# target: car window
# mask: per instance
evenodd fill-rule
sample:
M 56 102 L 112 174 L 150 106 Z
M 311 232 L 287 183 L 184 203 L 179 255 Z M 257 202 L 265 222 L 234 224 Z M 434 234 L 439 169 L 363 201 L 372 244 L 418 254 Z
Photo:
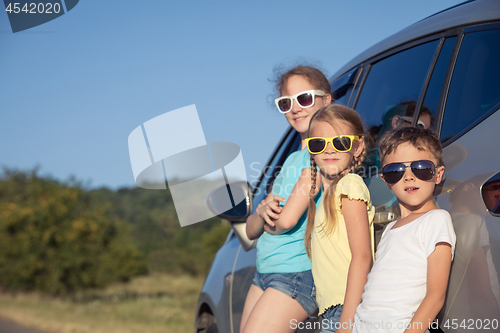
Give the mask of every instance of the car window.
M 434 130 L 437 111 L 439 106 L 439 102 L 450 61 L 457 38 L 458 37 L 446 38 L 441 50 L 430 80 L 421 109 L 420 110 L 419 117 L 425 117 L 426 113 L 430 118 L 430 129 Z
M 397 53 L 374 63 L 368 73 L 357 102 L 355 108 L 362 116 L 368 129 L 368 131 L 374 142 L 375 146 L 368 155 L 365 162 L 366 166 L 365 170 L 378 170 L 380 164 L 376 147 L 384 133 L 394 128 L 406 125 L 410 125 L 413 114 L 435 52 L 440 40 L 434 40 Z M 373 176 L 372 172 L 365 172 L 364 177 L 369 177 Z M 373 168 L 367 166 L 375 166 Z
M 271 161 L 261 170 L 262 174 L 260 181 L 254 193 L 253 204 L 254 208 L 269 194 L 272 188 L 272 184 L 287 157 L 293 152 L 299 149 L 299 146 L 301 142 L 299 134 L 294 130 L 290 130 L 282 141 Z
M 336 80 L 332 82 L 330 86 L 332 94 L 332 103 L 335 104 L 348 105 L 354 87 L 356 83 L 358 77 L 361 72 L 361 66 L 358 66 L 340 77 Z
M 441 142 L 456 138 L 468 128 L 475 125 L 492 111 L 496 110 L 500 101 L 500 30 L 489 30 L 485 31 L 473 32 L 465 34 L 456 63 L 451 81 L 444 113 L 443 124 L 441 130 Z

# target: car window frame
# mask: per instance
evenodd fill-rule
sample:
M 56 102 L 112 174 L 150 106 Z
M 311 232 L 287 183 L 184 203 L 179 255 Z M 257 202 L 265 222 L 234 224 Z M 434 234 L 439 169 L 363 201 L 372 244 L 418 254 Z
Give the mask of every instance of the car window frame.
M 364 69 L 362 73 L 362 77 L 358 81 L 360 82 L 359 86 L 352 88 L 356 90 L 356 94 L 351 107 L 355 109 L 364 86 L 372 68 L 373 64 L 400 53 L 423 44 L 434 41 L 439 40 L 438 46 L 436 48 L 430 65 L 427 71 L 425 79 L 420 90 L 417 102 L 420 103 L 416 107 L 413 121 L 416 123 L 416 117 L 420 111 L 421 105 L 425 96 L 432 73 L 443 45 L 445 39 L 452 36 L 456 33 L 456 29 L 452 30 L 430 35 L 398 46 L 368 59 L 361 64 Z M 438 109 L 436 113 L 437 118 L 439 115 L 440 109 Z
M 412 124 L 415 125 L 417 121 L 430 80 L 431 80 L 433 71 L 439 58 L 440 53 L 445 41 L 449 37 L 454 35 L 449 32 L 440 33 L 431 35 L 398 46 L 369 59 L 359 65 L 352 68 L 360 68 L 361 75 L 357 80 L 358 84 L 353 87 L 354 99 L 351 95 L 352 105 L 349 106 L 355 110 L 366 82 L 371 72 L 372 67 L 377 63 L 400 53 L 425 44 L 433 42 L 437 42 L 424 76 L 416 99 L 417 103 L 412 120 Z M 367 179 L 371 178 L 377 174 L 371 175 L 367 177 Z M 439 115 L 439 108 L 436 112 L 436 116 Z M 377 175 L 382 171 L 379 168 Z
M 496 22 L 492 23 L 478 24 L 470 26 L 465 26 L 461 27 L 461 31 L 453 52 L 453 60 L 450 64 L 449 73 L 447 71 L 447 76 L 445 80 L 446 92 L 441 95 L 442 103 L 440 102 L 438 113 L 439 117 L 436 120 L 436 126 L 439 125 L 439 137 L 441 134 L 441 129 L 444 116 L 444 111 L 447 101 L 456 64 L 462 47 L 463 41 L 466 36 L 465 34 L 483 31 L 500 30 L 500 22 Z M 443 148 L 451 144 L 461 137 L 487 118 L 500 109 L 500 102 L 491 107 L 479 117 L 461 130 L 446 140 L 442 141 Z
M 386 58 L 419 45 L 435 40 L 440 39 L 439 47 L 437 47 L 419 96 L 412 123 L 414 125 L 416 124 L 425 95 L 434 69 L 445 41 L 448 38 L 457 37 L 457 39 L 450 60 L 444 82 L 436 115 L 435 124 L 435 132 L 440 136 L 444 112 L 450 87 L 454 72 L 455 67 L 465 34 L 473 32 L 492 30 L 500 29 L 500 22 L 490 22 L 490 23 L 467 25 L 462 25 L 408 42 L 399 45 L 389 50 L 387 50 L 358 64 L 336 78 L 336 80 L 355 68 L 360 66 L 360 74 L 353 89 L 348 106 L 355 109 L 363 89 L 365 83 L 370 73 L 372 65 Z M 444 148 L 455 141 L 483 121 L 500 108 L 500 102 L 492 107 L 480 117 L 473 122 L 464 129 L 442 143 Z
M 349 106 L 353 96 L 355 96 L 357 91 L 356 88 L 359 87 L 357 84 L 363 73 L 363 68 L 361 64 L 354 67 L 335 79 L 330 84 L 330 88 L 332 96 L 332 104 L 339 104 Z M 334 99 L 334 93 L 338 90 L 344 87 L 352 85 L 346 89 L 350 90 L 349 95 L 346 103 L 336 103 L 338 99 Z M 341 81 L 345 81 L 347 78 L 347 82 L 346 82 L 335 90 L 334 89 L 335 84 Z M 344 97 L 347 93 L 343 95 Z

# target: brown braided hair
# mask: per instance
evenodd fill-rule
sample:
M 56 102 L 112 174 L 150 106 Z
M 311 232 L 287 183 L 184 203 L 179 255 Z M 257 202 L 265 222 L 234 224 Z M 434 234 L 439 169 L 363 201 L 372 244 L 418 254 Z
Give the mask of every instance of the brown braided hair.
M 311 119 L 309 127 L 309 137 L 314 122 L 321 121 L 328 123 L 334 128 L 338 128 L 337 124 L 340 121 L 348 125 L 357 136 L 366 143 L 369 139 L 368 135 L 365 133 L 363 124 L 358 113 L 349 107 L 337 104 L 332 104 L 318 110 Z M 355 171 L 361 164 L 367 153 L 367 144 L 365 144 L 362 152 L 358 158 L 353 160 L 350 166 L 337 175 L 334 181 L 329 188 L 323 195 L 323 201 L 326 219 L 319 225 L 327 234 L 331 234 L 334 230 L 336 226 L 336 212 L 335 201 L 331 198 L 334 194 L 337 183 L 347 174 Z M 317 167 L 312 154 L 311 156 L 311 180 L 312 184 L 309 196 L 310 198 L 305 236 L 305 245 L 308 256 L 311 257 L 311 241 L 316 211 L 316 204 L 314 200 L 316 191 Z

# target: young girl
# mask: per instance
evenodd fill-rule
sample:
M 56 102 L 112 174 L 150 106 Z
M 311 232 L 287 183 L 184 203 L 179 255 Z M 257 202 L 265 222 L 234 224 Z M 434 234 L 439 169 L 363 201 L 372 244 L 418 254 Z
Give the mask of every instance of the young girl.
M 295 331 L 298 324 L 314 314 L 317 308 L 314 297 L 314 286 L 311 270 L 311 264 L 304 247 L 304 234 L 306 223 L 306 211 L 309 200 L 311 168 L 305 142 L 311 118 L 318 109 L 331 103 L 330 87 L 327 79 L 319 70 L 309 67 L 299 66 L 283 74 L 278 82 L 277 89 L 282 96 L 275 100 L 279 111 L 283 113 L 290 124 L 301 136 L 302 141 L 301 150 L 291 154 L 284 163 L 280 173 L 274 181 L 272 191 L 267 198 L 258 205 L 256 212 L 247 219 L 246 231 L 249 239 L 257 239 L 257 271 L 247 296 L 240 325 L 240 332 L 275 333 Z M 286 202 L 285 207 L 279 204 Z
M 373 224 L 374 208 L 371 203 L 369 192 L 361 177 L 352 173 L 361 162 L 366 153 L 365 142 L 366 138 L 361 120 L 355 111 L 347 107 L 339 105 L 330 105 L 318 111 L 311 120 L 308 138 L 306 144 L 311 155 L 312 175 L 312 184 L 315 184 L 317 175 L 316 166 L 318 166 L 324 193 L 319 203 L 317 213 L 314 199 L 316 191 L 312 185 L 305 242 L 306 248 L 312 262 L 312 271 L 316 287 L 316 297 L 321 317 L 322 332 L 350 332 L 356 308 L 361 301 L 361 296 L 372 264 L 373 246 L 370 241 L 373 237 Z

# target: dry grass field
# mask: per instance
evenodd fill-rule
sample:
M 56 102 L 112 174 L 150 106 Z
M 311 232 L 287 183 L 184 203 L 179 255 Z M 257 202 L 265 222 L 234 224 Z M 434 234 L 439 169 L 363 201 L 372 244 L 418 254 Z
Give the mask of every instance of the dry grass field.
M 0 317 L 12 320 L 26 326 L 49 332 L 60 333 L 157 333 L 192 332 L 194 328 L 194 319 L 196 302 L 203 283 L 203 279 L 189 276 L 175 276 L 164 274 L 153 274 L 149 276 L 136 278 L 128 283 L 124 284 L 116 284 L 103 290 L 90 290 L 76 294 L 70 298 L 54 298 L 34 293 L 0 294 Z

